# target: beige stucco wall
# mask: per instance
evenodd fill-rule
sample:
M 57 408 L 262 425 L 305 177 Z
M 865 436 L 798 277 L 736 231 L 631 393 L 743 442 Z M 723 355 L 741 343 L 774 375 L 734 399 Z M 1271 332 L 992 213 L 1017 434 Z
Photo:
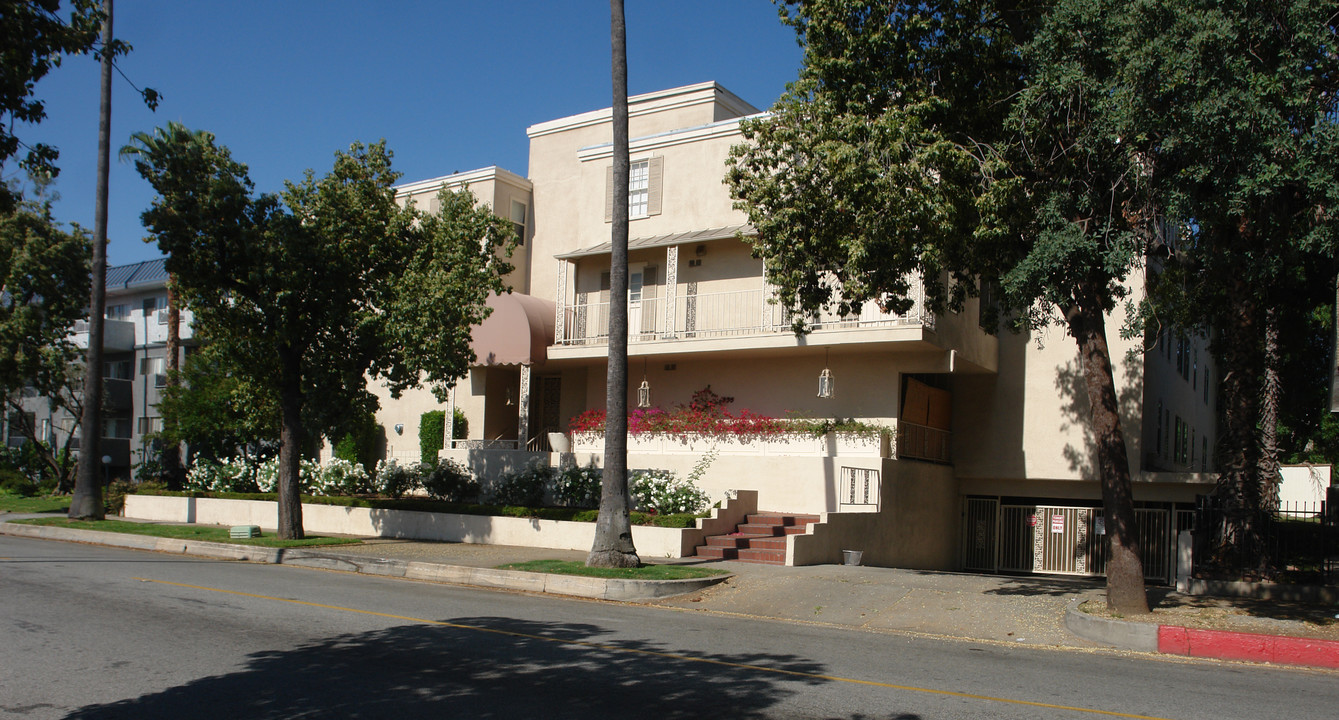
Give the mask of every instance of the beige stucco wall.
M 913 461 L 885 460 L 882 467 L 880 510 L 876 513 L 829 513 L 822 516 L 819 524 L 810 526 L 806 534 L 793 536 L 788 546 L 787 565 L 805 565 L 843 562 L 842 550 L 862 551 L 862 565 L 926 569 L 954 569 L 957 565 L 957 546 L 959 531 L 958 487 L 951 467 Z
M 958 375 L 953 377 L 954 445 L 953 461 L 960 477 L 1096 480 L 1092 459 L 1093 442 L 1088 403 L 1076 342 L 1056 325 L 1041 330 L 1016 334 L 1005 330 L 998 335 L 998 373 L 991 375 Z M 1126 353 L 1136 346 L 1118 336 L 1124 313 L 1118 311 L 1107 323 L 1107 334 L 1129 460 L 1136 469 L 1141 447 L 1143 388 L 1142 360 Z
M 745 223 L 744 213 L 734 210 L 728 193 L 721 183 L 730 146 L 740 140 L 734 122 L 705 134 L 688 130 L 756 111 L 713 83 L 631 98 L 631 158 L 635 161 L 652 157 L 663 157 L 662 213 L 630 221 L 630 238 L 637 238 Z M 530 177 L 535 191 L 535 231 L 530 270 L 530 292 L 543 297 L 556 297 L 557 264 L 551 256 L 609 241 L 611 227 L 604 217 L 608 167 L 613 163 L 607 146 L 613 138 L 607 110 L 541 124 L 530 128 Z

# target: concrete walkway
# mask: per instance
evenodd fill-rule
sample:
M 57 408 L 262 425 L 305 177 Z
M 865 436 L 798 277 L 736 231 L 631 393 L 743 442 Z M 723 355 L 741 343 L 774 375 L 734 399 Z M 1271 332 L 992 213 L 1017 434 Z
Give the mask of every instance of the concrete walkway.
M 1246 622 L 1252 632 L 1243 632 L 1227 620 L 1241 613 L 1224 613 L 1207 627 L 1185 627 L 1160 624 L 1164 611 L 1209 604 L 1202 598 L 1189 598 L 1155 588 L 1150 593 L 1160 613 L 1138 622 L 1090 615 L 1077 609 L 1081 604 L 1104 605 L 1104 582 L 1088 578 L 999 576 L 836 565 L 783 567 L 698 559 L 644 561 L 703 565 L 732 573 L 722 581 L 614 581 L 498 570 L 500 564 L 541 559 L 584 560 L 585 552 L 372 538 L 359 545 L 286 550 L 0 523 L 0 533 L 214 557 L 286 564 L 422 580 L 650 604 L 686 611 L 706 612 L 879 631 L 889 631 L 1038 646 L 1082 648 L 1111 647 L 1194 656 L 1339 668 L 1339 641 L 1320 638 L 1339 629 L 1339 608 L 1312 607 L 1263 620 L 1268 633 Z M 1216 599 L 1217 608 L 1249 608 L 1252 602 Z M 0 514 L 0 522 L 21 516 Z

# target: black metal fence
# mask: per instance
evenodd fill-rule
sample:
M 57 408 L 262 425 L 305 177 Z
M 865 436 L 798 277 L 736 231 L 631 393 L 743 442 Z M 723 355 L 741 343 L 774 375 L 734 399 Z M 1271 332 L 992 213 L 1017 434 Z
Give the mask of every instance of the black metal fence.
M 1216 498 L 1201 496 L 1198 500 L 1194 524 L 1194 569 L 1197 574 L 1212 573 L 1236 574 L 1242 577 L 1268 579 L 1305 584 L 1339 584 L 1339 511 L 1339 487 L 1330 490 L 1328 500 L 1314 503 L 1282 503 L 1277 512 L 1245 513 L 1225 508 Z M 1232 527 L 1249 529 L 1229 540 L 1219 538 L 1221 528 L 1230 521 Z

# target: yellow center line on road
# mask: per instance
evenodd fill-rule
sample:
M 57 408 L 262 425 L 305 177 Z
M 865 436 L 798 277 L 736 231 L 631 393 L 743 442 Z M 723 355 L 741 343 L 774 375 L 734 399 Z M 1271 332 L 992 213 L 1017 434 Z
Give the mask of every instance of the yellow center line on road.
M 1138 720 L 1169 720 L 1168 718 L 1014 699 L 866 680 L 725 661 L 709 658 L 617 646 L 579 640 L 557 638 L 486 627 L 462 624 L 292 599 L 148 578 L 134 577 L 138 581 L 258 599 L 443 627 L 481 632 L 511 637 L 584 647 L 615 653 L 642 655 L 687 662 L 700 663 L 809 679 L 814 679 L 912 692 L 1022 706 L 1083 713 L 1108 717 L 1127 718 Z

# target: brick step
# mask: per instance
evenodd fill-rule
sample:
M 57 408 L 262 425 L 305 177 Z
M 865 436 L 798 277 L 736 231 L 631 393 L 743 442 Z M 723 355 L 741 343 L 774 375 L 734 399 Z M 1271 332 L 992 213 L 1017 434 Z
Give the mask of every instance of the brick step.
M 722 535 L 724 536 L 711 536 L 706 538 L 706 546 L 719 547 L 748 548 L 784 549 L 786 545 L 785 536 Z
M 750 523 L 748 524 L 742 524 L 737 527 L 737 531 L 746 535 L 769 536 L 779 536 L 795 534 L 805 534 L 808 525 L 788 525 L 754 524 Z
M 739 556 L 739 549 L 732 547 L 708 546 L 697 546 L 695 555 L 698 557 L 713 558 L 725 560 L 736 560 Z
M 746 524 L 759 525 L 769 525 L 788 526 L 805 525 L 819 520 L 817 515 L 797 515 L 774 513 L 749 514 L 746 519 Z
M 784 565 L 785 561 L 785 550 L 759 549 L 741 549 L 736 552 L 738 552 L 738 559 L 742 561 L 769 564 Z

